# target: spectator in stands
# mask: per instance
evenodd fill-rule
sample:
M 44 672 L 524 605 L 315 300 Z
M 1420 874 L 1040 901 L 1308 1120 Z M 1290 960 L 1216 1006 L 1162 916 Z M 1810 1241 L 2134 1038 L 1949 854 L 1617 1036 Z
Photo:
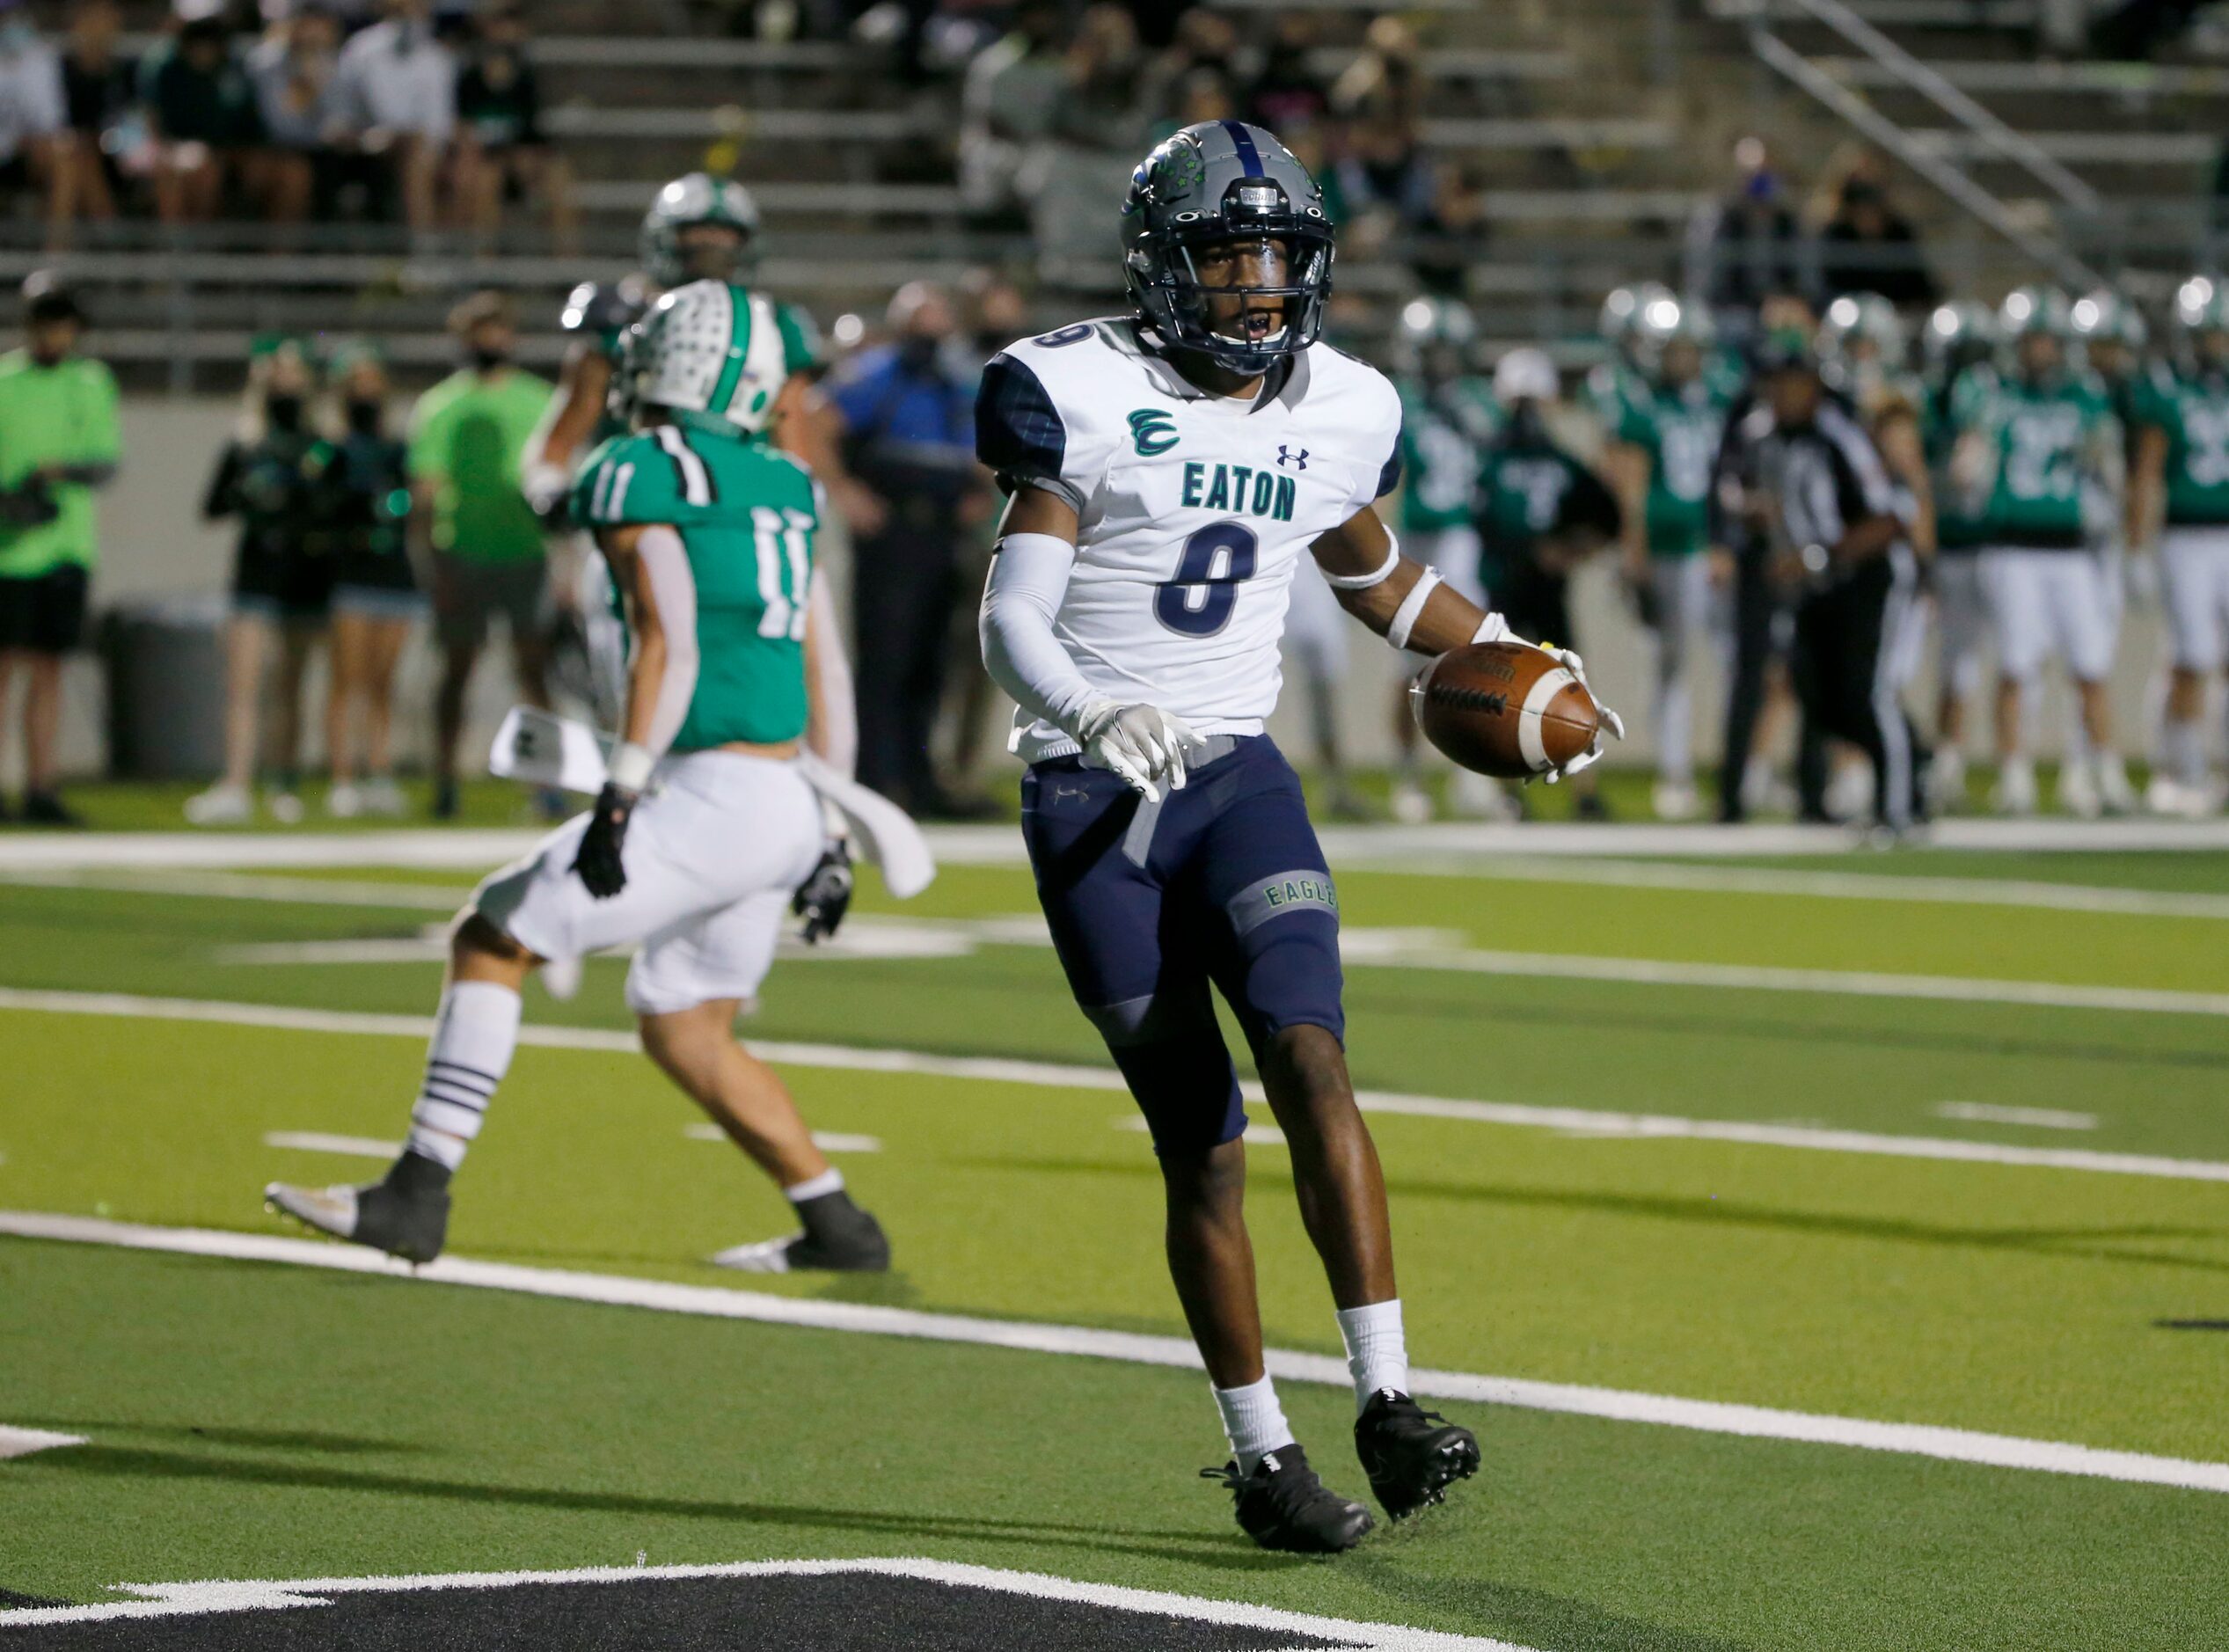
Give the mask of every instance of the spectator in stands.
M 846 468 L 884 503 L 881 530 L 858 541 L 852 578 L 860 782 L 926 816 L 956 813 L 936 775 L 930 749 L 944 683 L 946 638 L 961 594 L 957 574 L 962 534 L 988 514 L 991 500 L 974 450 L 973 412 L 977 371 L 951 356 L 958 321 L 947 295 L 933 285 L 915 281 L 891 299 L 887 318 L 893 342 L 859 353 L 829 393 L 843 428 Z
M 230 615 L 226 630 L 225 770 L 217 785 L 187 800 L 184 813 L 194 825 L 238 824 L 253 819 L 255 775 L 267 764 L 274 776 L 270 810 L 284 824 L 300 821 L 302 692 L 311 653 L 326 630 L 333 567 L 320 523 L 325 445 L 312 414 L 317 375 L 302 341 L 286 337 L 260 342 L 252 357 L 238 431 L 221 451 L 202 501 L 203 519 L 238 521 Z M 267 697 L 264 680 L 275 660 L 278 679 Z
M 457 120 L 457 68 L 453 55 L 435 33 L 430 0 L 384 0 L 384 18 L 351 38 L 340 54 L 337 77 L 341 112 L 357 150 L 376 164 L 384 194 L 400 203 L 402 219 L 413 232 L 427 233 L 438 226 L 438 178 Z
M 1065 54 L 1069 37 L 1060 0 L 1023 0 L 1015 9 L 1012 31 L 970 63 L 963 84 L 959 158 L 960 187 L 968 211 L 980 220 L 1018 222 L 1043 183 L 1044 145 L 1051 136 L 1070 84 Z
M 121 178 L 117 155 L 135 119 L 137 69 L 119 50 L 124 19 L 115 0 L 78 0 L 70 13 L 61 66 L 66 113 L 65 150 L 59 161 L 69 170 L 74 216 L 103 222 L 114 217 Z
M 553 391 L 550 384 L 515 367 L 516 324 L 512 301 L 501 292 L 486 291 L 462 303 L 449 322 L 465 355 L 465 365 L 424 395 L 413 413 L 408 439 L 408 464 L 414 500 L 412 524 L 429 554 L 435 625 L 443 662 L 435 703 L 435 815 L 451 819 L 457 810 L 457 761 L 466 689 L 498 614 L 508 623 L 519 693 L 529 704 L 545 708 L 551 591 L 540 523 L 522 492 L 523 457 Z
M 340 162 L 334 145 L 345 125 L 336 79 L 341 33 L 338 16 L 322 5 L 309 5 L 275 22 L 265 39 L 248 55 L 247 65 L 268 148 L 266 156 L 269 216 L 278 223 L 299 223 L 311 216 L 313 206 L 330 205 L 337 188 Z
M 333 538 L 332 683 L 327 717 L 327 744 L 333 778 L 327 808 L 336 817 L 400 815 L 403 804 L 392 778 L 391 713 L 396 668 L 414 620 L 424 607 L 408 555 L 409 482 L 406 449 L 385 429 L 388 376 L 377 354 L 366 346 L 352 346 L 335 353 L 328 369 L 340 414 L 333 457 L 325 469 L 325 516 Z
M 1356 119 L 1373 114 L 1395 113 L 1412 122 L 1422 113 L 1423 87 L 1419 66 L 1420 45 L 1411 26 L 1399 17 L 1383 16 L 1371 20 L 1363 49 L 1331 86 L 1331 108 L 1342 119 Z
M 506 0 L 480 17 L 469 59 L 457 84 L 457 193 L 464 212 L 485 249 L 492 249 L 501 228 L 504 198 L 512 193 L 537 201 L 548 212 L 554 252 L 562 258 L 578 254 L 578 231 L 569 167 L 542 130 L 539 84 L 528 52 L 525 13 L 518 0 Z
M 40 36 L 27 8 L 18 0 L 0 0 L 0 190 L 11 196 L 27 193 L 38 202 L 41 216 L 56 228 L 69 221 L 74 208 L 75 172 L 68 164 L 67 115 L 59 55 Z
M 1875 292 L 1905 312 L 1933 307 L 1941 293 L 1927 267 L 1914 226 L 1889 203 L 1890 169 L 1885 157 L 1868 147 L 1853 158 L 1831 196 L 1831 206 L 1819 234 L 1820 279 L 1826 297 Z
M 1490 229 L 1484 184 L 1469 168 L 1450 158 L 1434 164 L 1430 207 L 1414 226 L 1411 267 L 1426 290 L 1458 299 L 1465 291 L 1468 270 L 1482 252 Z
M 1076 270 L 1079 252 L 1097 267 L 1097 229 L 1119 218 L 1131 170 L 1148 143 L 1152 126 L 1141 97 L 1144 62 L 1130 15 L 1119 4 L 1104 3 L 1091 6 L 1081 18 L 1066 63 L 1066 86 L 1051 129 L 1054 141 L 1030 214 L 1042 273 L 1056 281 Z M 1095 284 L 1100 272 L 1096 267 L 1084 280 Z
M 20 818 L 33 824 L 82 824 L 58 797 L 60 714 L 64 658 L 79 643 L 98 545 L 94 492 L 113 479 L 121 450 L 115 383 L 104 364 L 77 354 L 86 318 L 70 294 L 43 271 L 23 283 L 26 346 L 0 357 L 0 708 L 4 708 L 18 675 L 27 679 L 23 714 L 26 783 Z
M 1240 68 L 1241 48 L 1238 29 L 1227 14 L 1202 5 L 1186 11 L 1177 21 L 1171 41 L 1152 55 L 1144 72 L 1142 96 L 1150 113 L 1170 118 L 1185 101 L 1187 86 L 1200 84 L 1203 72 L 1226 85 L 1235 103 L 1237 78 L 1242 78 Z M 1165 118 L 1167 134 L 1180 129 L 1186 121 Z M 1242 112 L 1234 106 L 1230 118 L 1239 118 Z
M 1699 296 L 1715 311 L 1721 333 L 1737 345 L 1754 336 L 1757 307 L 1768 294 L 1785 291 L 1809 293 L 1816 289 L 1803 231 L 1761 137 L 1742 137 L 1734 150 L 1736 180 L 1725 194 L 1698 210 L 1688 227 L 1686 291 Z
M 157 214 L 167 223 L 207 223 L 220 216 L 228 186 L 241 180 L 261 136 L 253 89 L 232 49 L 231 33 L 221 17 L 211 15 L 185 20 L 166 47 L 159 48 L 142 63 L 140 92 L 157 154 L 155 184 Z
M 1330 113 L 1330 87 L 1312 61 L 1320 29 L 1316 13 L 1304 8 L 1276 11 L 1262 67 L 1248 92 L 1249 120 L 1282 136 L 1290 129 L 1319 122 Z
M 1439 179 L 1424 154 L 1410 117 L 1390 106 L 1367 113 L 1348 128 L 1346 152 L 1334 167 L 1348 219 L 1345 227 L 1349 242 L 1365 250 L 1381 246 L 1397 234 L 1423 227 L 1432 221 L 1437 202 Z

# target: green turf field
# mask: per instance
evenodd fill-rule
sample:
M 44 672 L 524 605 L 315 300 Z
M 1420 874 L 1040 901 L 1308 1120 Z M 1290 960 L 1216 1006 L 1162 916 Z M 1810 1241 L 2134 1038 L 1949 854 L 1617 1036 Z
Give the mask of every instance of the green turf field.
M 1194 1472 L 1222 1450 L 1199 1376 L 1108 1358 L 687 1315 L 259 1261 L 0 1238 L 0 1426 L 81 1435 L 88 1443 L 0 1462 L 0 1588 L 18 1597 L 97 1602 L 116 1583 L 906 1553 L 1499 1638 L 1542 1652 L 2203 1647 L 2229 1615 L 2229 1334 L 2169 1324 L 2229 1320 L 2229 855 L 1938 854 L 1714 861 L 1655 885 L 1611 866 L 1498 861 L 1474 876 L 1344 871 L 1351 1052 L 1392 1185 L 1412 1355 L 1436 1371 L 2145 1454 L 2189 1483 L 2150 1484 L 1893 1451 L 1451 1400 L 1486 1446 L 1487 1470 L 1439 1509 L 1328 1566 L 1259 1555 Z M 847 947 L 778 965 L 747 1034 L 771 1044 L 815 1128 L 864 1139 L 837 1160 L 894 1236 L 898 1270 L 876 1281 L 741 1280 L 698 1259 L 782 1227 L 781 1202 L 623 1042 L 620 960 L 596 960 L 574 1003 L 530 996 L 528 1020 L 599 1048 L 524 1047 L 458 1185 L 452 1253 L 487 1261 L 950 1317 L 1170 1337 L 1183 1328 L 1159 1261 L 1158 1190 L 1148 1148 L 1037 932 L 1026 870 L 958 865 L 903 909 L 868 890 Z M 265 1181 L 360 1179 L 376 1158 L 266 1144 L 274 1132 L 396 1140 L 423 1054 L 410 1021 L 433 1007 L 439 924 L 471 876 L 412 866 L 100 871 L 12 882 L 0 857 L 1 1209 L 246 1236 L 291 1232 L 259 1209 Z M 1266 1328 L 1278 1349 L 1334 1356 L 1339 1341 L 1278 1146 L 1251 1150 Z M 1328 1479 L 1356 1490 L 1343 1391 L 1287 1382 L 1287 1407 Z M 186 1021 L 115 995 L 210 1005 Z

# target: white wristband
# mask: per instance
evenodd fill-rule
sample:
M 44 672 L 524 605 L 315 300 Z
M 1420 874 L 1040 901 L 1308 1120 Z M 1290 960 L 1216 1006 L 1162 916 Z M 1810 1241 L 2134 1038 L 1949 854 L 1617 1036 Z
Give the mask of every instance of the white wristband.
M 1386 632 L 1386 640 L 1398 650 L 1407 648 L 1413 628 L 1422 612 L 1431 592 L 1443 580 L 1437 569 L 1426 567 L 1415 583 L 1394 613 Z
M 1390 577 L 1401 559 L 1401 552 L 1397 538 L 1388 530 L 1389 552 L 1384 563 L 1372 572 L 1360 575 L 1334 575 L 1326 573 L 1324 576 L 1327 584 L 1336 590 L 1356 590 L 1372 588 Z
M 608 760 L 607 773 L 610 783 L 628 791 L 639 793 L 647 788 L 657 759 L 647 749 L 630 742 L 621 742 L 614 747 Z

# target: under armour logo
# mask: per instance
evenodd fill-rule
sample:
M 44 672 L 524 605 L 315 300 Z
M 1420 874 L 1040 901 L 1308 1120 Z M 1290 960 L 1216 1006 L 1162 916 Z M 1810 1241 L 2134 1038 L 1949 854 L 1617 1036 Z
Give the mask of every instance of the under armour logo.
M 1278 464 L 1281 467 L 1290 464 L 1297 469 L 1304 471 L 1307 468 L 1308 450 L 1304 448 L 1296 455 L 1292 454 L 1286 444 L 1279 444 Z

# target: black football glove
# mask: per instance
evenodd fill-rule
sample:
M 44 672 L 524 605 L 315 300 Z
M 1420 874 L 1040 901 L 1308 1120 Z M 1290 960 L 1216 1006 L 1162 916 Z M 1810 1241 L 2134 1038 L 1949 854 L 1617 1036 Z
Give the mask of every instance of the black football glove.
M 639 793 L 607 781 L 598 796 L 572 867 L 593 897 L 603 901 L 622 892 L 627 881 L 621 854 L 628 825 Z
M 809 945 L 833 935 L 846 915 L 853 893 L 855 881 L 848 844 L 838 839 L 827 849 L 807 880 L 795 890 L 792 910 L 805 919 L 800 937 Z

